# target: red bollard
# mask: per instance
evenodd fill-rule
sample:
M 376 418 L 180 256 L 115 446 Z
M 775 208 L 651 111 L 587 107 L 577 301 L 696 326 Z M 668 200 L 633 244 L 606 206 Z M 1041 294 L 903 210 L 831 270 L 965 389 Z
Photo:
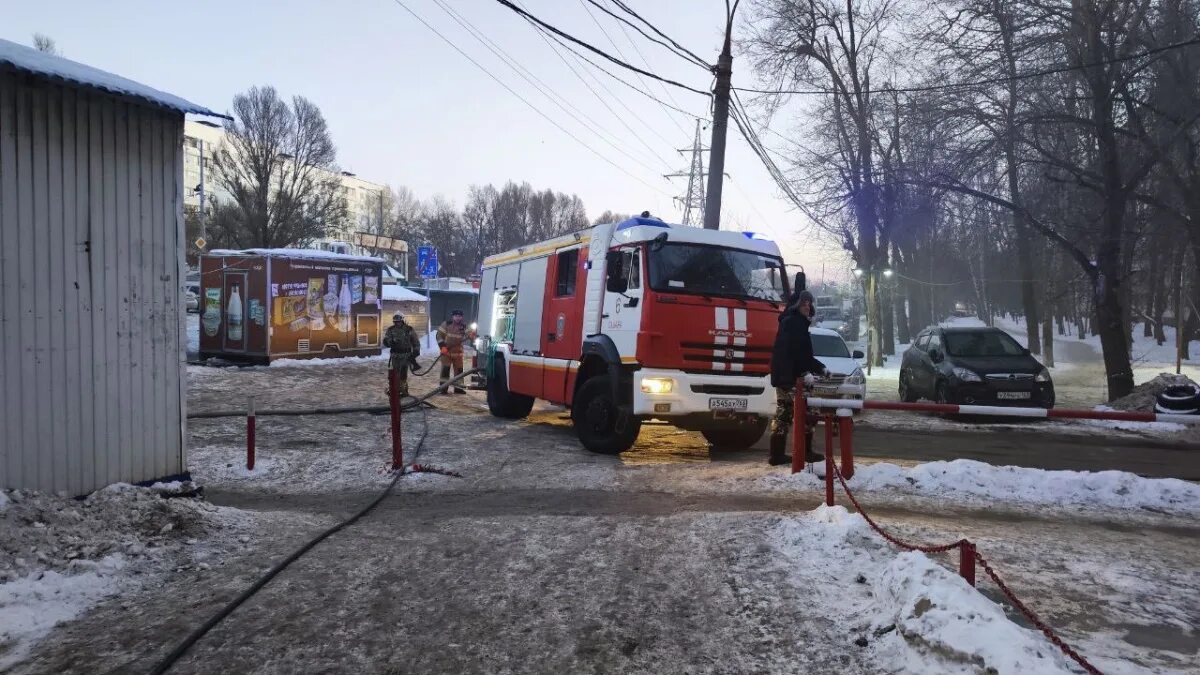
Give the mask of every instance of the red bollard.
M 403 466 L 402 437 L 400 401 L 397 372 L 395 369 L 389 369 L 389 399 L 391 415 L 392 455 L 392 470 L 400 470 Z
M 807 403 L 803 379 L 797 379 L 794 392 L 794 403 L 792 437 L 793 442 L 792 465 L 792 474 L 801 472 L 805 465 L 805 451 L 804 442 L 807 420 Z
M 976 549 L 974 544 L 964 539 L 960 542 L 959 549 L 960 555 L 959 574 L 967 583 L 973 587 L 976 585 L 975 567 L 976 559 Z
M 248 399 L 247 422 L 247 455 L 246 466 L 248 471 L 253 471 L 255 464 L 256 424 L 256 418 L 254 400 L 253 395 Z
M 850 409 L 840 408 L 837 411 L 839 425 L 841 473 L 844 478 L 848 480 L 852 478 L 854 474 L 852 443 L 853 418 Z
M 827 413 L 824 417 L 825 445 L 825 474 L 826 506 L 833 506 L 835 502 L 834 491 L 834 470 L 833 449 L 833 416 Z

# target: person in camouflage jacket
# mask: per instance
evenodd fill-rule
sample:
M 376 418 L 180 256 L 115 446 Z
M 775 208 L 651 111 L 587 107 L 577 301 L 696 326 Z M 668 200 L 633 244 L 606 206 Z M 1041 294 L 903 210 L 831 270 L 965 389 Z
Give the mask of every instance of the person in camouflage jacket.
M 393 325 L 386 330 L 382 344 L 390 349 L 389 370 L 396 371 L 400 396 L 408 396 L 408 376 L 410 365 L 420 351 L 420 344 L 414 329 L 404 321 L 402 314 L 397 312 L 393 317 Z

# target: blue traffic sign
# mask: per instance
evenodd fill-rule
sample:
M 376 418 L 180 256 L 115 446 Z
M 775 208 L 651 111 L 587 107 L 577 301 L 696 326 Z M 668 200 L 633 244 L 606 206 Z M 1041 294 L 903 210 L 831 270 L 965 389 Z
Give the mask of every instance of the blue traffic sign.
M 437 250 L 434 246 L 418 246 L 417 257 L 417 264 L 420 277 L 425 278 L 436 278 L 438 275 L 438 259 Z

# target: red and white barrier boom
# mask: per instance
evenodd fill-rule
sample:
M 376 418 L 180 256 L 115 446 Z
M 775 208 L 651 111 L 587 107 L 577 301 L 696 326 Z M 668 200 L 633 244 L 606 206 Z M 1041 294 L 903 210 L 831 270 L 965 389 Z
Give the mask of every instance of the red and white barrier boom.
M 826 409 L 885 410 L 1005 417 L 1102 420 L 1136 422 L 1164 422 L 1182 424 L 1200 424 L 1200 415 L 1166 414 L 1151 412 L 1108 411 L 1059 409 L 1048 409 L 1037 407 L 1021 407 L 893 402 L 866 400 L 807 398 L 808 408 Z

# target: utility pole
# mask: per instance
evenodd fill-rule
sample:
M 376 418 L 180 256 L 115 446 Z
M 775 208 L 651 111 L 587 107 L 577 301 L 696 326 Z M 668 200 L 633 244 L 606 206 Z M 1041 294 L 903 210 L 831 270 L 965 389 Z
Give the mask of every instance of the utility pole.
M 735 1 L 731 10 L 727 1 L 727 22 L 722 51 L 717 61 L 711 142 L 710 167 L 704 217 L 704 229 L 719 230 L 721 208 L 727 128 L 732 69 L 731 38 L 734 13 L 738 7 Z
M 200 182 L 198 187 L 199 195 L 199 208 L 198 212 L 200 223 L 200 231 L 199 238 L 207 243 L 205 209 L 205 183 L 204 160 L 204 141 L 198 138 L 199 160 L 199 176 Z
M 683 213 L 681 221 L 682 225 L 703 225 L 705 221 L 705 190 L 704 185 L 705 175 L 703 159 L 703 155 L 708 149 L 703 147 L 701 139 L 701 120 L 697 119 L 693 147 L 684 149 L 678 149 L 679 153 L 691 151 L 691 160 L 689 169 L 687 173 L 676 173 L 663 175 L 667 178 L 687 177 L 688 181 L 685 197 L 675 199 L 682 207 Z

